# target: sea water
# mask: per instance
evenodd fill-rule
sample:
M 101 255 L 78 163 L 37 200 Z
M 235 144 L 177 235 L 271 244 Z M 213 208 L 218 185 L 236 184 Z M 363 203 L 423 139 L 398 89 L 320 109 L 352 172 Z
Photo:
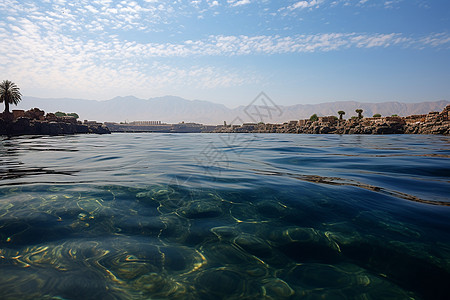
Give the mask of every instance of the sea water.
M 450 279 L 450 138 L 441 136 L 406 135 L 366 136 L 259 134 L 144 134 L 0 137 L 0 299 L 447 299 Z

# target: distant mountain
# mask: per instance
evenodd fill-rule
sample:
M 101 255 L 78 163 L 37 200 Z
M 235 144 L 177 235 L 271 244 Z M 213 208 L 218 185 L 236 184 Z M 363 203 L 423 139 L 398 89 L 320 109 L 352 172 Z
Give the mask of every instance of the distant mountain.
M 386 102 L 380 103 L 363 103 L 352 101 L 345 101 L 306 105 L 302 104 L 287 106 L 272 107 L 271 114 L 267 113 L 267 108 L 260 106 L 247 107 L 243 106 L 233 109 L 228 108 L 221 104 L 197 100 L 188 100 L 174 96 L 167 96 L 148 99 L 140 99 L 133 96 L 118 97 L 105 101 L 63 98 L 59 99 L 48 99 L 24 96 L 17 108 L 26 110 L 32 108 L 37 107 L 47 112 L 54 112 L 58 111 L 79 113 L 81 119 L 116 122 L 125 121 L 150 120 L 160 121 L 168 123 L 189 122 L 208 124 L 223 124 L 223 122 L 239 124 L 243 122 L 262 121 L 269 123 L 275 123 L 308 118 L 313 114 L 320 116 L 337 115 L 337 111 L 342 110 L 346 112 L 345 119 L 357 115 L 354 110 L 360 108 L 364 110 L 363 115 L 369 117 L 376 113 L 386 116 L 394 114 L 401 116 L 417 114 L 425 114 L 431 111 L 442 111 L 445 106 L 450 104 L 450 101 L 443 100 L 439 101 L 415 103 Z M 264 117 L 251 119 L 251 110 L 257 111 Z

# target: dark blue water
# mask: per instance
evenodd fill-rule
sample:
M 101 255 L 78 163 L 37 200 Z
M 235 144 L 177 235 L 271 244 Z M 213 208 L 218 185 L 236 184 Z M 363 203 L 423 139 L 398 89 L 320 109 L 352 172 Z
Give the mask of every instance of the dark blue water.
M 114 134 L 101 136 L 94 135 L 0 138 L 0 299 L 447 299 L 450 276 L 450 138 L 439 136 L 345 136 L 263 134 Z

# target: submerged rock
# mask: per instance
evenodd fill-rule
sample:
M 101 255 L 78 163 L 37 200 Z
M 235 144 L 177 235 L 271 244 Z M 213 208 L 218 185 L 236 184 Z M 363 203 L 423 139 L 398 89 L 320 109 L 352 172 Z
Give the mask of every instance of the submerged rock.
M 219 299 L 229 299 L 231 298 L 236 299 L 243 294 L 244 290 L 244 280 L 242 276 L 238 273 L 234 271 L 221 268 L 217 268 L 219 269 L 205 271 L 197 277 L 196 283 L 196 287 L 198 291 L 201 296 L 209 298 L 213 296 Z

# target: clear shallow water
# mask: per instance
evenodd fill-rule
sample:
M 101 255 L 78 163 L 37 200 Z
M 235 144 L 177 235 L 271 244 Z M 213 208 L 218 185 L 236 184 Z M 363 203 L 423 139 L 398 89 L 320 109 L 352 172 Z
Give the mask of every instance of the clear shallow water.
M 0 299 L 398 299 L 446 299 L 450 277 L 450 161 L 450 138 L 435 136 L 362 136 L 215 134 L 114 134 L 101 136 L 96 135 L 2 138 L 0 148 Z

